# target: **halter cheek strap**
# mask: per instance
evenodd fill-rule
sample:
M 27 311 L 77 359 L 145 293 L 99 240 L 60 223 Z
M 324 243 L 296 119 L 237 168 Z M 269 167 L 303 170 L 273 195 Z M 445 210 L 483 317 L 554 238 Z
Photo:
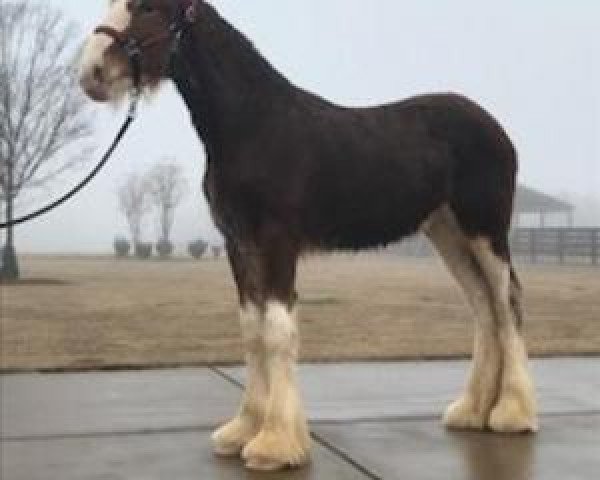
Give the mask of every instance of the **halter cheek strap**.
M 184 14 L 185 20 L 189 23 L 193 23 L 196 21 L 198 14 L 199 0 L 182 0 L 182 7 L 185 13 Z

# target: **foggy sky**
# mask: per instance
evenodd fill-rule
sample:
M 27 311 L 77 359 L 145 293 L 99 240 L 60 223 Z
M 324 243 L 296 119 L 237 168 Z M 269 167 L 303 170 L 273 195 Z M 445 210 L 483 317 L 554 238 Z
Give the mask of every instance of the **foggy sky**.
M 521 163 L 520 182 L 551 193 L 568 192 L 591 196 L 600 193 L 600 32 L 600 2 L 589 0 L 506 0 L 500 3 L 477 0 L 372 1 L 356 0 L 216 0 L 212 3 L 253 41 L 268 59 L 296 84 L 345 105 L 370 105 L 431 91 L 458 91 L 481 103 L 501 121 L 518 147 Z M 192 129 L 187 112 L 171 85 L 165 84 L 160 93 L 141 109 L 140 117 L 107 167 L 88 189 L 64 208 L 16 231 L 18 251 L 66 252 L 109 252 L 115 235 L 128 233 L 117 207 L 116 190 L 130 172 L 141 172 L 164 156 L 174 156 L 186 168 L 191 194 L 177 215 L 173 239 L 181 244 L 198 237 L 218 241 L 200 187 L 204 166 L 204 150 Z M 80 25 L 82 37 L 96 25 L 107 7 L 108 0 L 44 0 L 62 10 Z M 97 157 L 108 144 L 122 120 L 123 112 L 95 105 Z M 38 203 L 60 195 L 66 187 L 83 177 L 86 168 L 68 176 L 69 180 L 35 196 Z M 154 223 L 149 221 L 145 237 L 155 242 L 157 235 Z M 37 205 L 21 205 L 22 211 Z M 91 158 L 88 169 L 98 160 Z

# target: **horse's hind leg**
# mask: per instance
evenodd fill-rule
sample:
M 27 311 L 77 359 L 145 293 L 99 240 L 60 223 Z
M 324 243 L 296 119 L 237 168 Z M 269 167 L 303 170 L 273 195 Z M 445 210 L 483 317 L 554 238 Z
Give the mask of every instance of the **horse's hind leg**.
M 520 432 L 537 430 L 536 402 L 533 384 L 527 363 L 527 352 L 520 328 L 521 324 L 520 287 L 510 263 L 509 247 L 505 237 L 500 241 L 493 242 L 489 239 L 483 237 L 471 242 L 472 250 L 486 278 L 491 295 L 502 355 L 502 374 L 497 401 L 488 420 L 488 425 L 492 430 L 500 432 Z
M 463 289 L 469 304 L 475 316 L 475 327 L 473 361 L 466 389 L 459 399 L 449 406 L 444 416 L 444 423 L 448 428 L 469 429 L 485 429 L 487 420 L 497 398 L 501 371 L 501 356 L 494 315 L 491 307 L 490 296 L 484 276 L 473 256 L 468 239 L 463 233 L 450 209 L 444 208 L 433 215 L 428 225 L 426 233 L 440 254 L 448 268 Z

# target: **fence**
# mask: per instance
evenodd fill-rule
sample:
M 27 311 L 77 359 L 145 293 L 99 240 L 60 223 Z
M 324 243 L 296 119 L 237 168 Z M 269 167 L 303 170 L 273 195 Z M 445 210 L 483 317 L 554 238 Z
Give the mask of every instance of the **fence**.
M 556 261 L 561 264 L 572 263 L 585 263 L 600 266 L 600 228 L 546 228 L 542 229 L 528 228 L 520 228 L 514 230 L 511 235 L 511 241 L 512 251 L 515 256 L 523 257 L 533 263 L 543 263 L 549 260 Z

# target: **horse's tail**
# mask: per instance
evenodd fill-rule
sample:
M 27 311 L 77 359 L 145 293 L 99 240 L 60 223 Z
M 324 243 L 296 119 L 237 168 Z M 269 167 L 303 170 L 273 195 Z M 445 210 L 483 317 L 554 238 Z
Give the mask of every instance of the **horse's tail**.
M 523 298 L 523 289 L 513 265 L 511 265 L 510 272 L 510 303 L 515 317 L 517 328 L 521 329 L 524 323 Z

